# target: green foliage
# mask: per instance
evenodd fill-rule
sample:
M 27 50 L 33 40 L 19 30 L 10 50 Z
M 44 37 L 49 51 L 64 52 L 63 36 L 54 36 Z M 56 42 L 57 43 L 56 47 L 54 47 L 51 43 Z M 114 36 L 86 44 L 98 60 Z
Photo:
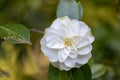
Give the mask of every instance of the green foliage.
M 50 64 L 49 70 L 49 74 L 48 72 L 49 76 L 49 80 L 71 80 L 70 77 L 71 79 L 70 74 L 70 73 L 66 71 L 60 71 L 59 69 L 55 68 L 51 65 Z
M 82 19 L 83 15 L 83 8 L 81 2 L 79 0 L 78 5 L 79 11 L 79 15 L 80 21 Z
M 74 68 L 69 71 L 61 71 L 57 68 L 56 68 L 51 65 L 50 64 L 49 71 L 49 80 L 91 80 L 91 75 L 92 77 L 90 68 L 88 64 L 83 65 L 82 67 L 78 68 Z
M 105 66 L 101 64 L 96 64 L 92 66 L 92 79 L 98 78 L 99 77 L 105 74 L 106 70 L 107 70 Z
M 57 17 L 69 16 L 69 17 L 74 19 L 78 19 L 78 20 L 82 18 L 83 11 L 82 7 L 80 3 L 78 5 L 77 2 L 74 0 L 60 0 L 59 5 L 58 3 L 57 13 Z
M 17 44 L 19 43 L 20 44 L 26 43 L 31 44 L 30 41 L 30 35 L 29 30 L 23 25 L 14 23 L 10 23 L 2 26 L 0 26 L 0 37 L 3 39 L 8 41 L 9 42 Z
M 33 74 L 34 73 L 38 71 L 38 69 L 35 64 L 34 60 L 36 59 L 34 58 L 33 57 L 32 50 L 29 45 L 15 45 L 10 43 L 6 41 L 4 41 L 1 43 L 1 47 L 4 52 L 2 53 L 0 53 L 0 80 L 24 80 L 24 76 Z M 2 54 L 3 54 L 5 55 L 1 57 Z M 25 61 L 22 60 L 25 58 Z M 33 79 L 35 80 L 37 78 Z
M 77 68 L 72 70 L 73 76 L 73 80 L 92 80 L 92 79 L 91 75 L 92 77 L 91 70 L 88 64 L 84 64 L 86 65 L 81 66 L 81 68 L 77 69 Z

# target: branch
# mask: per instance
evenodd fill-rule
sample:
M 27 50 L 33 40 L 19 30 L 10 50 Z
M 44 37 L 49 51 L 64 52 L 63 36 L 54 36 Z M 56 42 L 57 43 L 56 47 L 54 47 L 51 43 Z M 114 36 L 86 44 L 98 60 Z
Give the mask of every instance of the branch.
M 31 30 L 30 28 L 30 31 L 35 32 L 42 34 L 44 34 L 44 31 L 41 31 L 37 29 L 32 28 Z

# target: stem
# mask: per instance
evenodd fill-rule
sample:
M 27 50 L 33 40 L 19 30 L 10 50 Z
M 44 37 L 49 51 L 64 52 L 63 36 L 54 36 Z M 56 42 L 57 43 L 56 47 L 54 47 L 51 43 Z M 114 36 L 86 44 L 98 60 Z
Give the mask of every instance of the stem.
M 42 34 L 44 34 L 44 31 L 41 31 L 37 29 L 32 28 L 31 30 L 30 28 L 30 31 L 35 32 Z

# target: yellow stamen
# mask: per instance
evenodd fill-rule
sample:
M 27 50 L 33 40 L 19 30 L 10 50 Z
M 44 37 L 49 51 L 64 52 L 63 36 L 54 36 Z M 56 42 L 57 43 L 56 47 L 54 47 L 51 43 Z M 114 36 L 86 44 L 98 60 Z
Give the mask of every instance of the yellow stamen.
M 68 47 L 68 46 L 72 46 L 72 41 L 69 39 L 65 39 L 64 41 L 64 45 Z

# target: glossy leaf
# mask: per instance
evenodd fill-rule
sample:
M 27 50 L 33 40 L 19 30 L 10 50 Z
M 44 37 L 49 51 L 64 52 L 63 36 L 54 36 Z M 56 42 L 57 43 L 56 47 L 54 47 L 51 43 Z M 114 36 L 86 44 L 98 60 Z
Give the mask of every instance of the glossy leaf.
M 84 75 L 82 73 L 81 69 L 74 68 L 76 69 L 72 69 L 72 79 L 75 80 L 85 80 Z
M 74 19 L 78 19 L 79 21 L 79 10 L 77 2 L 74 0 L 60 0 L 59 5 L 58 3 L 57 13 L 57 17 L 60 17 L 67 16 Z
M 23 43 L 31 44 L 30 39 L 30 35 L 29 30 L 23 25 L 14 23 L 10 23 L 2 26 L 0 26 L 0 37 L 5 40 L 12 43 L 19 44 L 25 44 Z
M 79 9 L 79 17 L 81 21 L 83 14 L 83 8 L 81 3 L 79 1 L 78 5 Z
M 78 69 L 79 68 L 72 69 L 72 76 L 73 80 L 91 80 L 91 75 L 92 77 L 90 68 L 88 64 L 86 64 L 82 66 L 82 67 Z
M 48 76 L 49 74 L 48 78 L 49 76 L 49 80 L 70 80 L 71 76 L 70 78 L 70 72 L 68 71 L 69 72 L 65 71 L 60 71 L 59 69 L 55 68 L 51 65 L 50 64 L 49 71 Z
M 107 70 L 105 66 L 101 64 L 96 64 L 92 66 L 92 78 L 94 79 L 99 77 L 103 75 L 106 71 Z

